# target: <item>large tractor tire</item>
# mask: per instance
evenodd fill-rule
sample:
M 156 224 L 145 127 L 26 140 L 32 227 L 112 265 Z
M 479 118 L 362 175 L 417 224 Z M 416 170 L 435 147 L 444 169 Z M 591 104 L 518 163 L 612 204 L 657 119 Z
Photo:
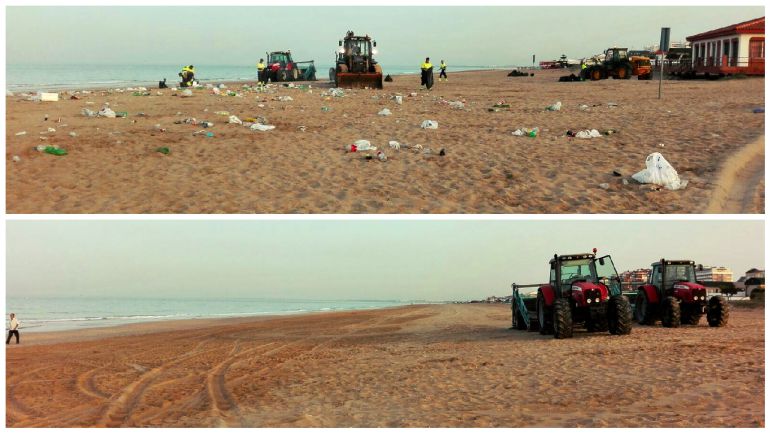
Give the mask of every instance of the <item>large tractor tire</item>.
M 287 71 L 285 70 L 280 70 L 278 73 L 278 81 L 284 82 L 288 81 L 289 76 Z
M 572 313 L 569 300 L 561 298 L 556 300 L 553 307 L 553 329 L 554 337 L 558 339 L 572 338 L 573 334 L 573 328 Z
M 614 78 L 621 79 L 630 79 L 632 75 L 632 73 L 631 68 L 626 65 L 621 65 L 616 68 Z
M 661 322 L 664 327 L 673 328 L 678 328 L 681 323 L 681 316 L 680 305 L 678 301 L 673 297 L 669 296 L 664 301 L 661 307 L 662 307 Z
M 707 320 L 710 327 L 722 327 L 727 325 L 729 314 L 729 307 L 726 300 L 721 296 L 713 296 L 709 301 L 707 313 Z
M 590 70 L 590 79 L 593 81 L 597 81 L 603 79 L 603 73 L 600 67 L 595 67 L 591 69 Z
M 648 299 L 645 290 L 639 289 L 635 300 L 634 313 L 634 318 L 639 324 L 646 325 L 653 325 L 655 322 L 655 318 L 653 308 Z
M 537 314 L 538 318 L 539 330 L 540 334 L 545 335 L 550 335 L 553 331 L 552 315 L 550 309 L 547 308 L 542 292 L 538 292 L 537 303 Z
M 617 295 L 610 298 L 608 306 L 607 319 L 609 332 L 613 335 L 627 335 L 631 333 L 633 317 L 633 311 L 629 299 L 623 295 Z
M 332 82 L 336 82 L 336 69 L 334 68 L 330 68 L 329 71 L 329 80 Z
M 681 320 L 683 324 L 692 325 L 698 325 L 701 319 L 702 315 L 701 308 L 697 305 L 689 305 L 681 309 Z

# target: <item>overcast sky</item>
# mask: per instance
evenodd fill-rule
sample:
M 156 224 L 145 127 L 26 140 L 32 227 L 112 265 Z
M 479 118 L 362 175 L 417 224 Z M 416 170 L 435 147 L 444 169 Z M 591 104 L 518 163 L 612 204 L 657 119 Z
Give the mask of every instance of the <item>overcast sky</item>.
M 723 265 L 732 268 L 737 277 L 752 267 L 764 267 L 764 222 L 758 221 L 336 221 L 7 221 L 7 292 L 9 296 L 75 296 L 134 297 L 357 299 L 406 300 L 463 300 L 510 293 L 510 283 L 540 283 L 548 278 L 547 262 L 553 254 L 588 252 L 595 246 L 601 254 L 612 254 L 619 271 L 646 267 L 661 257 L 693 260 L 706 265 Z
M 430 6 L 416 7 L 206 7 L 200 6 L 178 7 L 8 7 L 6 17 L 7 64 L 66 64 L 251 65 L 267 51 L 291 49 L 300 60 L 314 60 L 321 64 L 331 64 L 338 41 L 348 29 L 372 35 L 378 41 L 379 59 L 383 65 L 403 66 L 419 63 L 426 56 L 446 59 L 450 65 L 529 65 L 533 53 L 540 60 L 550 60 L 565 54 L 574 59 L 596 54 L 613 45 L 638 48 L 659 42 L 660 27 L 671 27 L 671 41 L 682 41 L 689 35 L 763 16 L 764 8 L 760 6 L 626 7 L 503 6 L 467 7 Z

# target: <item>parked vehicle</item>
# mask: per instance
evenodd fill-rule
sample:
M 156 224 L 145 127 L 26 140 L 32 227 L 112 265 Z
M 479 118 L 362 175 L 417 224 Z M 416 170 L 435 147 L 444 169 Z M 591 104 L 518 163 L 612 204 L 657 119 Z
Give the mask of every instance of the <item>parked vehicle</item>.
M 361 36 L 356 36 L 352 31 L 348 31 L 344 39 L 339 41 L 339 49 L 335 56 L 335 67 L 330 68 L 329 74 L 330 80 L 334 82 L 336 87 L 351 88 L 370 88 L 383 89 L 383 76 L 381 67 L 374 58 L 377 44 L 369 35 Z
M 275 51 L 267 54 L 267 79 L 273 82 L 300 81 L 316 81 L 314 61 L 307 61 L 297 62 L 293 60 L 291 51 Z
M 696 281 L 695 266 L 694 262 L 690 260 L 671 260 L 662 259 L 652 264 L 652 270 L 649 275 L 647 283 L 638 287 L 634 312 L 635 318 L 640 324 L 654 325 L 659 319 L 664 327 L 679 327 L 681 323 L 697 325 L 705 312 L 709 326 L 718 327 L 727 325 L 729 314 L 729 308 L 727 302 L 722 296 L 718 295 L 708 298 L 706 288 Z
M 594 253 L 555 255 L 550 261 L 550 275 L 548 284 L 536 285 L 521 285 L 513 284 L 512 311 L 512 324 L 515 329 L 539 330 L 542 335 L 553 334 L 556 339 L 572 338 L 575 326 L 583 326 L 589 332 L 609 332 L 614 335 L 625 335 L 631 332 L 633 317 L 632 307 L 627 297 L 622 294 L 620 279 L 609 255 L 597 258 Z M 535 287 L 538 289 L 528 291 L 523 289 Z

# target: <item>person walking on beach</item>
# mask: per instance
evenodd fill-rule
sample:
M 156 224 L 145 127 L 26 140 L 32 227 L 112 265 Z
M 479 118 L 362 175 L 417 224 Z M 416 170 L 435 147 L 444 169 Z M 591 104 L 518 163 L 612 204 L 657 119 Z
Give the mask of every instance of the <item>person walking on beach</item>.
M 10 344 L 11 337 L 15 335 L 16 340 L 16 344 L 19 344 L 19 333 L 18 329 L 20 324 L 16 318 L 15 313 L 11 313 L 10 316 L 9 331 L 8 336 L 6 342 L 7 345 Z
M 433 66 L 430 61 L 430 57 L 426 57 L 425 62 L 421 66 L 421 85 L 425 85 L 429 89 L 433 86 Z
M 266 66 L 264 63 L 264 59 L 260 58 L 259 62 L 257 64 L 258 77 L 258 81 L 263 84 L 267 82 L 265 72 Z
M 440 71 L 439 80 L 442 81 L 442 76 L 444 80 L 448 81 L 446 70 L 447 66 L 444 60 L 442 59 L 440 63 Z

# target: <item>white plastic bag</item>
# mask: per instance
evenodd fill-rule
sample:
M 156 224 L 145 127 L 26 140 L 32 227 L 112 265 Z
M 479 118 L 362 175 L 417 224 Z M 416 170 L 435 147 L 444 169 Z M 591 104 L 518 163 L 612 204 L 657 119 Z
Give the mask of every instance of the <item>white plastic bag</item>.
M 243 124 L 243 123 L 237 116 L 233 115 L 231 115 L 230 117 L 229 115 L 228 123 L 235 124 Z
M 400 150 L 401 145 L 399 142 L 395 141 L 389 141 L 389 144 L 390 148 L 397 150 Z
M 378 112 L 378 115 L 383 116 L 389 116 L 392 114 L 390 110 L 387 108 L 383 108 L 382 110 Z
M 370 141 L 366 140 L 356 140 L 354 143 L 357 149 L 357 151 L 367 151 L 369 150 L 373 151 L 377 149 L 375 146 L 372 146 Z
M 562 105 L 561 101 L 557 101 L 556 103 L 547 107 L 546 110 L 551 111 L 560 111 Z
M 580 131 L 574 135 L 576 138 L 587 139 L 601 137 L 601 133 L 597 130 L 595 129 L 591 129 L 593 130 L 588 130 Z
M 186 89 L 179 95 L 182 97 L 190 97 L 194 95 L 190 89 Z
M 108 107 L 105 106 L 97 113 L 99 117 L 116 118 L 116 113 Z
M 426 129 L 437 129 L 438 127 L 438 122 L 433 120 L 426 120 L 422 122 L 421 127 L 421 128 Z
M 451 101 L 449 104 L 450 108 L 457 109 L 464 109 L 464 103 L 461 101 Z
M 275 129 L 275 126 L 271 125 L 266 125 L 258 123 L 254 123 L 256 124 L 251 125 L 250 129 L 254 131 L 267 131 Z
M 649 183 L 662 186 L 670 190 L 675 190 L 684 189 L 688 182 L 680 179 L 677 172 L 663 156 L 662 154 L 656 152 L 649 155 L 646 159 L 646 169 L 632 175 L 633 179 L 641 183 Z

